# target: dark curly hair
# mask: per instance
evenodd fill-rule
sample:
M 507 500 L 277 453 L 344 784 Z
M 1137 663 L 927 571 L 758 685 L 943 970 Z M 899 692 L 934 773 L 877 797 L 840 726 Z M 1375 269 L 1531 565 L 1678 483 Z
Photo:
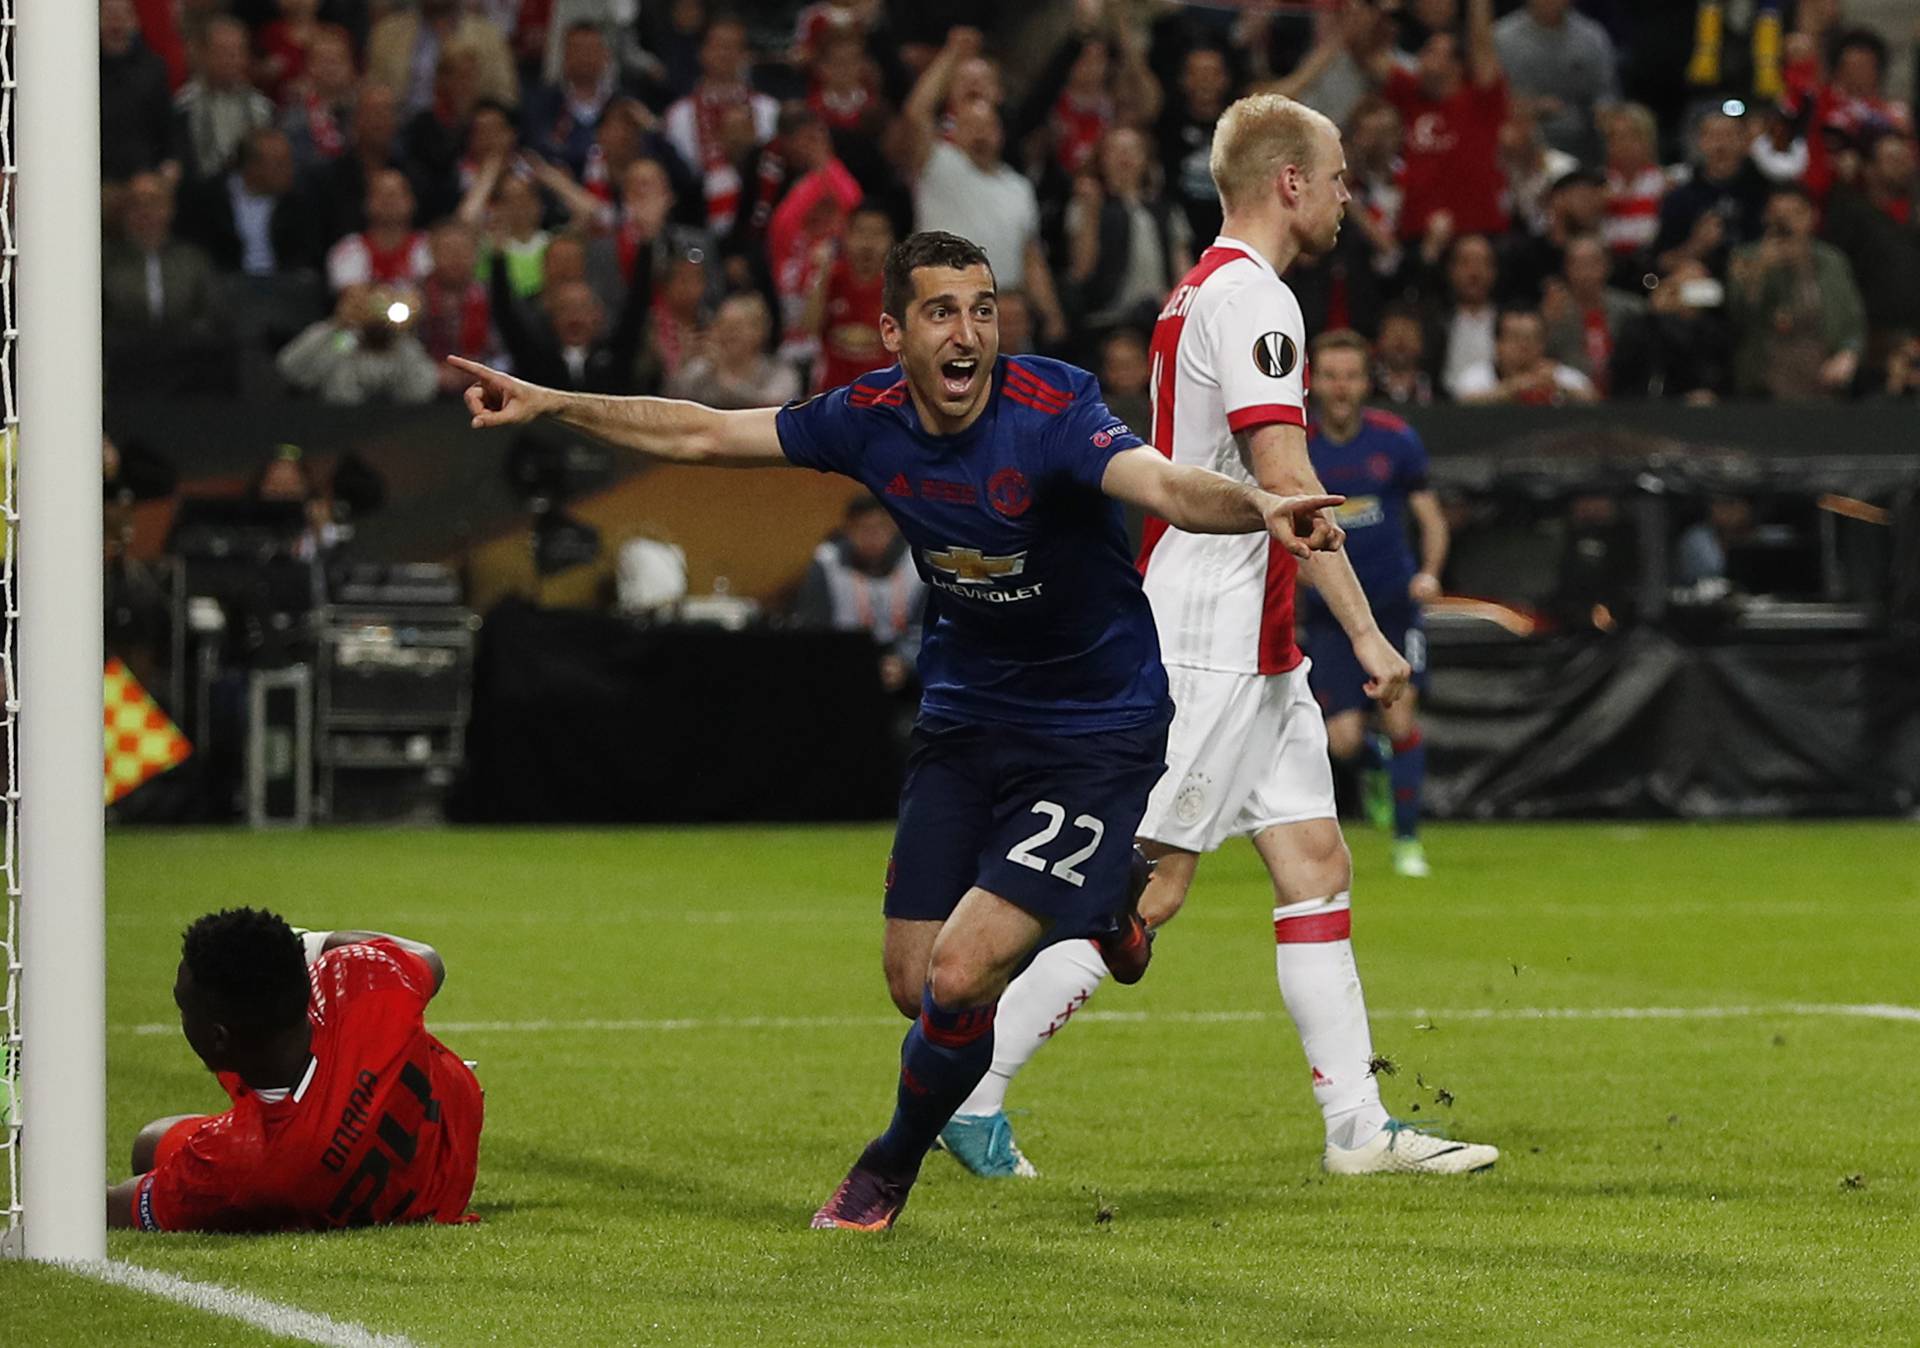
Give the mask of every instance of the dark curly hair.
M 183 960 L 196 987 L 217 1005 L 232 1030 L 266 1036 L 297 1024 L 306 1014 L 310 994 L 302 941 L 283 918 L 272 912 L 243 907 L 208 914 L 195 921 L 183 932 Z
M 912 272 L 929 266 L 962 269 L 978 265 L 992 268 L 984 250 L 970 240 L 945 231 L 929 230 L 914 232 L 893 245 L 886 256 L 883 269 L 883 311 L 904 323 L 906 311 L 914 297 Z

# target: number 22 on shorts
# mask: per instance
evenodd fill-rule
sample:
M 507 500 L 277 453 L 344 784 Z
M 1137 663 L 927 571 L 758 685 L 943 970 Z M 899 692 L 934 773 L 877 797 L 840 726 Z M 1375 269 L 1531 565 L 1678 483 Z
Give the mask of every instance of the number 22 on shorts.
M 1085 846 L 1051 864 L 1035 854 L 1035 849 L 1045 846 L 1060 834 L 1065 824 L 1067 810 L 1054 801 L 1040 800 L 1031 807 L 1031 812 L 1045 818 L 1047 822 L 1040 830 L 1016 844 L 1007 855 L 1010 861 L 1037 871 L 1049 871 L 1077 888 L 1083 886 L 1087 877 L 1075 868 L 1094 854 L 1104 837 L 1105 825 L 1101 820 L 1089 814 L 1080 814 L 1073 821 L 1074 827 L 1087 831 L 1091 836 Z

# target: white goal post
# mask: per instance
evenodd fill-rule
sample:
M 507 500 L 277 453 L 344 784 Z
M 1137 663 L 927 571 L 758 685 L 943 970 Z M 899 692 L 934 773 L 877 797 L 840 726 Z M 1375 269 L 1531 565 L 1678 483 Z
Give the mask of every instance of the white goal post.
M 0 0 L 0 142 L 5 150 L 0 271 L 7 460 L 4 653 L 7 765 L 5 878 L 7 886 L 5 1031 L 17 1078 L 7 1082 L 13 1116 L 0 1123 L 6 1153 L 5 1244 L 33 1260 L 70 1261 L 105 1259 L 105 1019 L 102 644 L 101 340 L 98 9 L 95 0 Z M 20 789 L 27 778 L 36 783 L 30 801 Z

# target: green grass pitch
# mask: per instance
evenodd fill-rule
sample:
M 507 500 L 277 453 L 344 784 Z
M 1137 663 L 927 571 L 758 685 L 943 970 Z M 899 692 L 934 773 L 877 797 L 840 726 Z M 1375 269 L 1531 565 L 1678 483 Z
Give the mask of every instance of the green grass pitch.
M 806 1230 L 807 1218 L 888 1112 L 900 1031 L 880 981 L 877 890 L 889 838 L 884 828 L 445 832 L 119 833 L 109 846 L 110 1120 L 114 1177 L 139 1123 L 221 1100 L 176 1031 L 169 997 L 179 928 L 209 906 L 265 902 L 305 926 L 379 926 L 437 943 L 451 971 L 432 1016 L 451 1046 L 478 1060 L 489 1100 L 475 1226 L 264 1239 L 115 1236 L 112 1255 L 434 1344 L 1823 1343 L 1915 1342 L 1920 1328 L 1920 1022 L 1819 1012 L 1841 1004 L 1920 1004 L 1920 834 L 1891 823 L 1686 826 L 1449 826 L 1430 830 L 1431 881 L 1395 880 L 1378 835 L 1356 833 L 1355 937 L 1391 1109 L 1503 1147 L 1496 1171 L 1463 1179 L 1330 1181 L 1318 1171 L 1319 1129 L 1298 1044 L 1278 1002 L 1264 877 L 1244 844 L 1213 858 L 1139 988 L 1107 987 L 1015 1087 L 1016 1131 L 1044 1178 L 985 1184 L 932 1156 L 898 1230 L 881 1238 Z M 0 1266 L 0 1343 L 263 1343 L 252 1329 L 52 1271 Z M 1525 1007 L 1590 1012 L 1695 1007 L 1690 1016 L 1524 1018 Z

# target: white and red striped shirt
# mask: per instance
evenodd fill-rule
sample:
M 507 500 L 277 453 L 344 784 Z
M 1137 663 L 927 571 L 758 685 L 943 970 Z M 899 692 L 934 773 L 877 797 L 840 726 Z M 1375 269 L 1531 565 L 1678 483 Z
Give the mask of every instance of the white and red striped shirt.
M 422 282 L 432 270 L 432 260 L 427 235 L 419 230 L 405 235 L 395 246 L 383 248 L 366 232 L 348 235 L 335 244 L 326 257 L 329 288 L 336 292 L 355 284 L 385 285 Z
M 1606 196 L 1602 235 L 1607 247 L 1614 253 L 1630 253 L 1651 247 L 1658 235 L 1661 202 L 1669 186 L 1668 175 L 1656 165 L 1643 168 L 1629 177 L 1609 168 L 1606 177 Z
M 1173 292 L 1159 316 L 1151 346 L 1152 444 L 1176 462 L 1210 469 L 1241 482 L 1255 481 L 1234 437 L 1271 423 L 1305 427 L 1307 380 L 1304 320 L 1296 298 L 1263 256 L 1248 244 L 1223 236 L 1207 249 Z M 1291 553 L 1264 534 L 1218 535 L 1188 533 L 1153 518 L 1146 525 L 1139 564 L 1168 665 L 1251 674 L 1279 674 L 1297 667 L 1301 658 L 1294 639 L 1293 600 L 1296 565 Z

